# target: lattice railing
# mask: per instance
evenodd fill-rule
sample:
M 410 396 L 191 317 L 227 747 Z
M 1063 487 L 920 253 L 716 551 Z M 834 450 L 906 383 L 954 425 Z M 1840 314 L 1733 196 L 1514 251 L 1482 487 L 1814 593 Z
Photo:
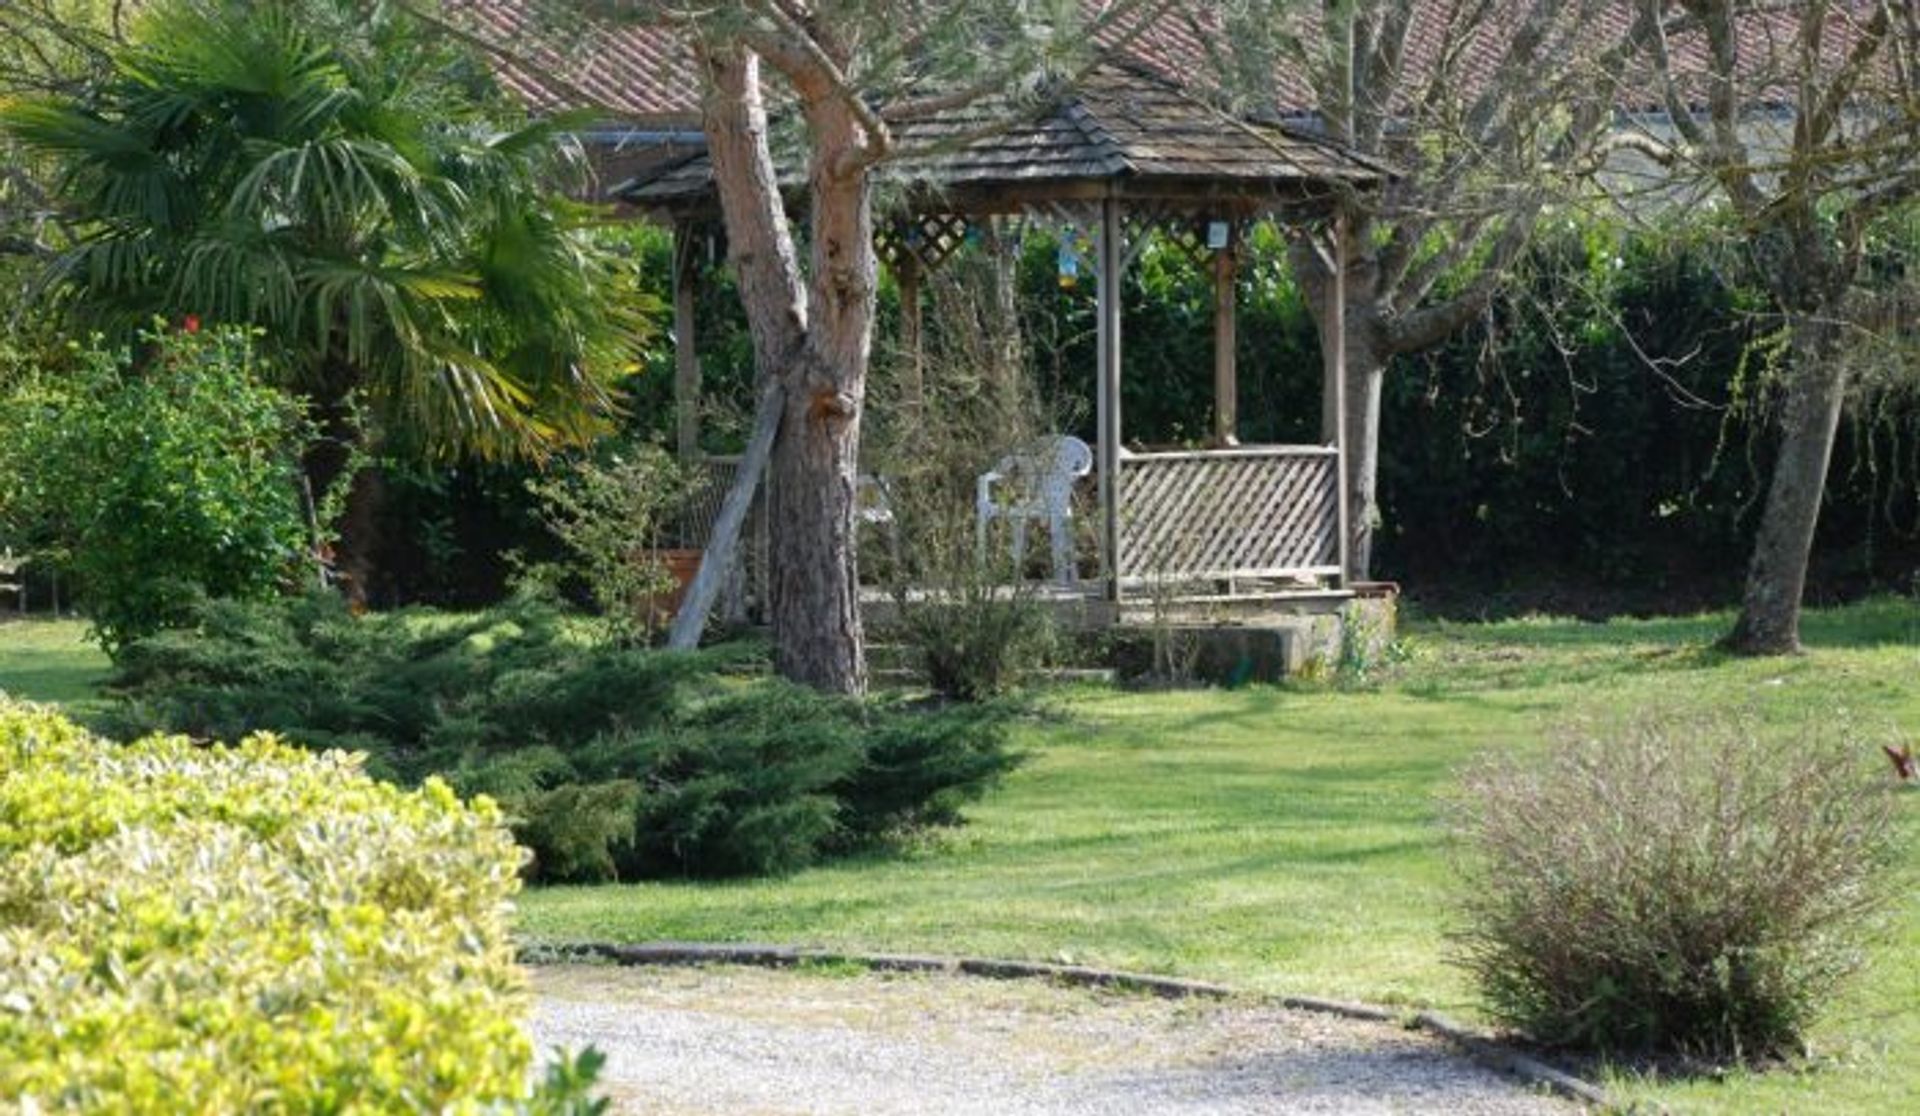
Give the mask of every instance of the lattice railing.
M 1121 459 L 1119 569 L 1122 582 L 1245 578 L 1332 577 L 1339 573 L 1337 451 L 1321 447 L 1249 447 L 1223 450 L 1135 455 Z

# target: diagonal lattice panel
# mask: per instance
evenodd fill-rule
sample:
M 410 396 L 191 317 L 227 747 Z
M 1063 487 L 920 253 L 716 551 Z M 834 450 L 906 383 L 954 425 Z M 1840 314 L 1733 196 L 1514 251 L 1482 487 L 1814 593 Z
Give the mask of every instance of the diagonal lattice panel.
M 1125 578 L 1222 578 L 1323 574 L 1337 566 L 1337 456 L 1321 447 L 1277 447 L 1133 456 L 1121 461 L 1119 570 Z

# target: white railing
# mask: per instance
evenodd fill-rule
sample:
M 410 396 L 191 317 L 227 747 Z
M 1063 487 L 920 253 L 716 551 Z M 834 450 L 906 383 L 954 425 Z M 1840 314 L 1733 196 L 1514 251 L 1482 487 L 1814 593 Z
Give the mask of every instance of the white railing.
M 1117 571 L 1122 583 L 1243 578 L 1330 578 L 1339 576 L 1337 451 L 1329 446 L 1271 446 L 1122 456 L 1120 465 L 1119 549 Z

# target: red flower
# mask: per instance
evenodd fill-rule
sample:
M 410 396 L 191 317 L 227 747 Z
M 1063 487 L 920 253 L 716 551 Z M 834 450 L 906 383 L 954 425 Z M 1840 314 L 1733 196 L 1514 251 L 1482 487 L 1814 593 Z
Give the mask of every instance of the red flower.
M 195 334 L 199 332 L 201 327 L 201 320 L 199 316 L 195 314 L 189 314 L 184 317 L 182 324 L 182 328 L 186 333 Z

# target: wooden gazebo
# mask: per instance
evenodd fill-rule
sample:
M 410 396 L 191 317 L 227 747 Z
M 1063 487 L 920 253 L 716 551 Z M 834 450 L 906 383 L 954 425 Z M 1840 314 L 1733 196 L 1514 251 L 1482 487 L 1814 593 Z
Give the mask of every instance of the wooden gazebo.
M 1341 240 L 1333 203 L 1344 193 L 1380 189 L 1389 169 L 1302 129 L 1235 116 L 1162 79 L 1120 63 L 1108 63 L 1024 108 L 993 99 L 897 128 L 896 145 L 910 154 L 883 166 L 890 194 L 906 199 L 892 220 L 878 220 L 880 255 L 899 283 L 908 343 L 918 330 L 920 277 L 962 246 L 970 223 L 1018 214 L 1091 232 L 1097 295 L 1096 475 L 1100 524 L 1100 595 L 1114 603 L 1146 586 L 1180 585 L 1199 595 L 1345 595 L 1348 573 L 1344 446 L 1338 434 L 1326 445 L 1241 445 L 1237 439 L 1234 280 L 1239 248 L 1250 225 L 1267 219 L 1312 242 L 1336 272 L 1334 321 L 1340 321 Z M 1215 297 L 1214 412 L 1209 447 L 1185 452 L 1126 452 L 1121 410 L 1122 278 L 1148 236 L 1172 237 L 1210 264 Z M 710 165 L 697 147 L 663 159 L 616 188 L 616 196 L 643 216 L 673 225 L 678 240 L 675 311 L 681 449 L 690 454 L 697 445 L 699 366 L 693 326 L 693 243 L 719 214 Z M 1328 329 L 1322 366 L 1334 415 L 1345 407 L 1343 329 Z

